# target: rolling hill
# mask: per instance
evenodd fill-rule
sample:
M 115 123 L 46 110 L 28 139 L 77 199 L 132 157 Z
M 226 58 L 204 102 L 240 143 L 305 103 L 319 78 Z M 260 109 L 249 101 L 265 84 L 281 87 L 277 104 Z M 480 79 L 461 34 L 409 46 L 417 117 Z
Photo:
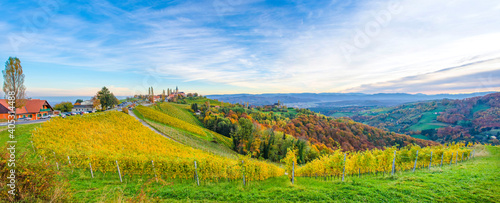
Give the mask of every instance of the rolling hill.
M 412 134 L 413 136 L 437 141 L 442 143 L 453 141 L 488 142 L 499 145 L 498 138 L 500 134 L 500 93 L 492 93 L 483 96 L 452 100 L 448 99 L 437 100 L 413 103 L 386 108 L 378 108 L 367 110 L 363 110 L 356 112 L 351 112 L 350 116 L 353 120 L 373 126 L 395 132 L 402 133 Z

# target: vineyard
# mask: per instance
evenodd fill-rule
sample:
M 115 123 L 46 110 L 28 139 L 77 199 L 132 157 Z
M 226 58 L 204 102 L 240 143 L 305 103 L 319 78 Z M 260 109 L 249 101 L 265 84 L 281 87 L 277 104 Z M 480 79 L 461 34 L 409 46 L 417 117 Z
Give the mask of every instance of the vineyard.
M 411 171 L 420 168 L 430 168 L 434 166 L 450 165 L 470 159 L 473 155 L 473 151 L 462 143 L 427 147 L 422 148 L 417 145 L 407 146 L 398 150 L 396 147 L 386 148 L 385 150 L 375 149 L 366 151 L 345 153 L 340 150 L 336 150 L 331 154 L 323 156 L 297 169 L 297 176 L 314 177 L 329 177 L 333 176 L 338 177 L 347 175 L 380 174 L 393 173 L 399 171 Z
M 192 135 L 188 133 L 180 131 L 174 128 L 161 124 L 152 121 L 146 120 L 145 122 L 152 127 L 162 133 L 168 136 L 176 141 L 181 143 L 192 147 L 198 149 L 220 156 L 234 159 L 238 157 L 238 153 L 234 151 L 230 148 L 220 144 L 208 141 Z
M 103 173 L 119 171 L 120 176 L 130 176 L 147 174 L 152 175 L 165 176 L 171 178 L 185 179 L 192 178 L 194 173 L 201 181 L 213 181 L 222 179 L 233 180 L 245 176 L 247 181 L 260 180 L 282 175 L 285 171 L 275 165 L 245 157 L 239 157 L 239 159 L 231 159 L 218 156 L 171 141 L 153 132 L 131 116 L 118 112 L 109 112 L 65 118 L 55 118 L 43 124 L 33 132 L 32 139 L 34 144 L 33 148 L 39 155 L 45 159 L 53 160 L 58 165 L 73 168 L 82 168 L 89 169 L 93 172 L 99 171 Z M 142 112 L 149 113 L 149 108 L 143 106 Z
M 164 124 L 191 132 L 197 134 L 201 136 L 207 136 L 205 132 L 202 127 L 197 126 L 184 121 L 161 112 L 148 107 L 142 106 L 138 106 L 137 105 L 136 110 L 146 118 L 154 121 L 159 122 Z
M 168 104 L 169 108 L 165 108 L 163 104 L 159 111 L 157 107 L 151 108 L 143 106 L 136 107 L 137 112 L 147 119 L 176 128 L 182 130 L 192 133 L 200 138 L 211 142 L 214 138 L 217 142 L 221 143 L 229 148 L 232 146 L 232 140 L 229 138 L 199 126 L 190 123 L 191 119 L 197 119 L 184 114 L 186 112 L 182 112 L 178 109 Z M 176 115 L 176 117 L 170 116 L 171 115 Z M 169 113 L 163 113 L 167 111 Z M 188 119 L 186 120 L 180 120 L 182 119 Z
M 165 102 L 154 105 L 154 109 L 158 110 L 168 115 L 176 118 L 182 120 L 191 124 L 195 124 L 199 126 L 202 126 L 201 122 L 188 111 L 188 109 L 190 109 L 189 105 L 173 104 L 168 102 Z M 186 108 L 184 109 L 181 107 L 185 106 Z

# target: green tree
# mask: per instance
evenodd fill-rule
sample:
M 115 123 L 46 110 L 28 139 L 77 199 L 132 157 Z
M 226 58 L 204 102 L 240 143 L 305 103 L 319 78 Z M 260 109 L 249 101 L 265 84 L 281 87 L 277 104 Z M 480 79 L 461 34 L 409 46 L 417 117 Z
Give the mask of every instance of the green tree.
M 102 109 L 103 110 L 105 110 L 113 107 L 119 103 L 118 99 L 115 97 L 113 93 L 111 93 L 109 89 L 105 87 L 103 87 L 97 94 L 97 99 L 99 99 Z
M 4 79 L 3 88 L 4 93 L 6 99 L 13 98 L 14 103 L 13 106 L 17 109 L 23 107 L 26 101 L 25 96 L 25 89 L 24 82 L 25 76 L 24 76 L 20 60 L 16 57 L 9 57 L 5 65 L 5 70 L 2 71 Z M 16 112 L 14 110 L 15 117 L 17 117 Z M 9 105 L 13 105 L 10 102 L 9 101 Z
M 197 103 L 193 103 L 192 105 L 191 103 L 191 109 L 195 112 L 197 112 L 199 110 L 198 105 Z
M 76 103 L 80 103 L 84 101 L 82 99 L 78 99 L 74 102 Z
M 59 110 L 63 112 L 71 112 L 73 107 L 74 107 L 72 103 L 70 102 L 64 102 L 60 103 L 54 106 L 55 111 L 56 110 Z

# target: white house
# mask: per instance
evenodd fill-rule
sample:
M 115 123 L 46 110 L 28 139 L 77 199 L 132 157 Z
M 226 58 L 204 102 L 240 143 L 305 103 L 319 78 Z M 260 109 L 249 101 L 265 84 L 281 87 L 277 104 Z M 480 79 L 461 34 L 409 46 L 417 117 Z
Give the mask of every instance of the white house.
M 91 100 L 87 100 L 82 102 L 81 101 L 80 105 L 74 105 L 73 109 L 72 107 L 72 112 L 94 112 L 97 110 L 93 108 L 93 101 Z

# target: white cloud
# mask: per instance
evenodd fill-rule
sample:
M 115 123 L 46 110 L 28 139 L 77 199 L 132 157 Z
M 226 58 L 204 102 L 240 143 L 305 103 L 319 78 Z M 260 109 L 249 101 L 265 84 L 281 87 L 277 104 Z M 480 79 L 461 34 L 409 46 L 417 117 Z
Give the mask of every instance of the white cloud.
M 262 92 L 332 92 L 349 91 L 356 87 L 377 84 L 412 76 L 425 75 L 445 68 L 500 57 L 500 3 L 493 1 L 439 1 L 425 0 L 417 1 L 399 0 L 395 11 L 388 1 L 372 1 L 349 6 L 334 1 L 330 6 L 318 7 L 298 3 L 295 9 L 257 6 L 251 3 L 233 3 L 224 1 L 183 3 L 157 10 L 147 7 L 125 10 L 106 2 L 98 1 L 83 6 L 84 10 L 103 18 L 99 21 L 90 21 L 75 15 L 58 15 L 51 18 L 49 24 L 32 35 L 21 47 L 17 56 L 35 62 L 52 63 L 86 69 L 111 72 L 124 71 L 141 73 L 146 70 L 158 76 L 179 78 L 187 82 L 194 81 L 223 84 L 253 90 L 257 93 Z M 475 73 L 473 69 L 462 70 L 454 69 L 439 78 Z M 0 43 L 0 53 L 11 53 L 12 47 L 5 41 Z M 353 45 L 355 49 L 346 59 L 345 44 Z M 390 13 L 389 20 L 383 22 L 376 15 Z M 368 35 L 367 43 L 360 43 L 361 35 Z M 384 93 L 397 90 L 385 85 Z M 7 29 L 13 25 L 0 24 L 0 30 Z M 421 82 L 430 81 L 433 77 L 423 77 Z M 47 92 L 60 90 L 38 89 Z M 10 32 L 21 35 L 20 30 Z M 370 91 L 366 88 L 359 91 Z

